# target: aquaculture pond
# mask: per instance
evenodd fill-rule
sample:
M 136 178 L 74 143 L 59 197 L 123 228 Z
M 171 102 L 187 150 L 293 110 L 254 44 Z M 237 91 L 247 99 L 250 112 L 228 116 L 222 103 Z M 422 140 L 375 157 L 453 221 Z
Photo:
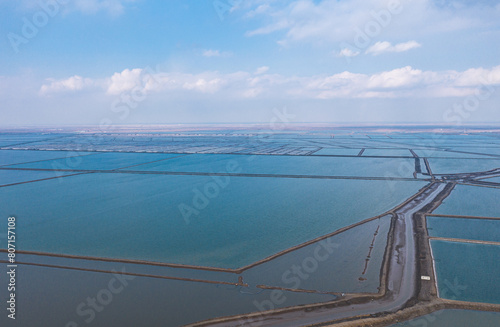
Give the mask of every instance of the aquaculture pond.
M 498 283 L 498 275 L 500 271 L 500 246 L 496 245 L 480 244 L 474 244 L 458 242 L 452 242 L 436 240 L 431 240 L 432 250 L 436 268 L 439 296 L 446 299 L 475 302 L 483 302 L 500 304 L 500 283 Z

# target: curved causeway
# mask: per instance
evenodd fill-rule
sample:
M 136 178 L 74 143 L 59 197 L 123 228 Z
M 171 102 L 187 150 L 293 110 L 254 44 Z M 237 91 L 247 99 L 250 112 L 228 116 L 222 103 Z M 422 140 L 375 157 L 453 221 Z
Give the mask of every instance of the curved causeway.
M 392 233 L 392 245 L 386 272 L 386 282 L 384 296 L 365 296 L 354 301 L 354 296 L 349 300 L 349 295 L 340 299 L 338 305 L 321 304 L 304 307 L 293 310 L 283 310 L 216 319 L 195 324 L 197 326 L 315 326 L 325 326 L 332 323 L 359 318 L 373 316 L 379 313 L 395 312 L 403 308 L 417 293 L 416 258 L 416 246 L 413 223 L 413 215 L 429 204 L 433 202 L 446 187 L 446 183 L 431 183 L 415 197 L 395 211 L 394 227 Z

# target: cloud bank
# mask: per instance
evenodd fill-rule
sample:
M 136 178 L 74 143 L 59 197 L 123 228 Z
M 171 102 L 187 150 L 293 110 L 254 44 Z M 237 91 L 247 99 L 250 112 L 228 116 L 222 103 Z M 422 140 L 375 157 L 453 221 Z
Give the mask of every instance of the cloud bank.
M 449 97 L 458 97 L 471 95 L 483 86 L 493 86 L 500 85 L 500 66 L 489 68 L 473 68 L 461 72 L 453 70 L 443 71 L 424 71 L 407 66 L 401 68 L 370 74 L 363 74 L 346 71 L 331 75 L 320 75 L 304 77 L 269 74 L 269 67 L 260 67 L 254 73 L 241 71 L 225 74 L 215 71 L 196 74 L 159 72 L 148 69 L 126 69 L 105 79 L 96 79 L 74 76 L 59 80 L 49 79 L 40 87 L 40 95 L 44 96 L 67 92 L 77 92 L 92 89 L 96 92 L 114 96 L 129 92 L 153 93 L 184 92 L 192 92 L 206 94 L 217 94 L 232 98 L 257 98 L 334 99 L 338 98 L 351 99 L 360 98 Z

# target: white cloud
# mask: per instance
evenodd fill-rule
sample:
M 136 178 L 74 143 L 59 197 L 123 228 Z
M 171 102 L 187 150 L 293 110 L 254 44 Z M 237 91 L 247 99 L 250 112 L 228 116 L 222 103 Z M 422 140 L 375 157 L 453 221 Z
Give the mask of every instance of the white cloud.
M 346 48 L 342 48 L 337 54 L 336 52 L 337 56 L 342 57 L 354 57 L 359 55 L 361 53 L 358 51 L 354 51 L 350 49 Z
M 111 76 L 109 84 L 107 91 L 108 94 L 121 94 L 119 93 L 130 91 L 139 85 L 142 85 L 143 75 L 143 69 L 134 69 L 130 70 L 126 69 L 120 73 L 116 73 Z
M 465 71 L 457 77 L 456 82 L 457 85 L 462 86 L 488 85 L 493 85 L 500 84 L 500 65 L 492 69 L 476 68 L 469 69 Z
M 195 90 L 204 93 L 213 93 L 219 90 L 225 82 L 222 78 L 211 78 L 213 79 L 207 78 L 199 77 L 194 79 L 183 82 L 182 88 L 186 90 Z
M 202 55 L 206 57 L 228 57 L 232 56 L 232 53 L 230 52 L 222 52 L 218 50 L 214 50 L 209 49 L 202 51 Z
M 269 67 L 267 66 L 261 66 L 263 67 L 259 67 L 255 72 L 255 75 L 260 75 L 266 73 L 269 69 Z
M 422 45 L 416 41 L 410 41 L 393 45 L 390 42 L 384 41 L 382 42 L 378 42 L 373 45 L 367 49 L 365 53 L 370 54 L 376 56 L 383 53 L 392 52 L 404 52 L 413 49 L 421 47 Z
M 149 92 L 166 91 L 197 91 L 203 93 L 213 93 L 217 91 L 226 83 L 231 80 L 231 74 L 223 75 L 216 72 L 206 72 L 198 74 L 169 73 L 155 72 L 149 69 L 126 69 L 120 73 L 115 73 L 112 77 L 108 79 L 106 94 L 115 95 L 130 92 L 141 92 L 145 93 Z
M 196 93 L 231 98 L 274 98 L 317 99 L 356 98 L 417 98 L 454 97 L 471 95 L 484 86 L 500 85 L 500 66 L 489 68 L 473 68 L 462 72 L 456 71 L 423 71 L 409 66 L 371 74 L 354 73 L 347 71 L 331 75 L 321 75 L 301 77 L 268 73 L 268 67 L 264 66 L 251 73 L 242 71 L 225 74 L 215 71 L 196 74 L 182 73 L 155 72 L 147 69 L 127 69 L 106 79 L 96 80 L 75 76 L 62 80 L 49 80 L 39 89 L 42 95 L 59 92 L 74 92 L 92 88 L 108 95 L 115 95 L 133 92 L 171 94 L 189 99 L 192 92 Z
M 48 79 L 46 84 L 42 85 L 40 89 L 40 94 L 47 95 L 53 93 L 63 92 L 70 91 L 79 91 L 84 89 L 95 85 L 94 81 L 88 78 L 84 78 L 80 76 L 76 75 L 65 79 L 58 80 L 52 79 Z
M 396 88 L 402 88 L 415 87 L 421 84 L 433 84 L 437 82 L 436 78 L 429 78 L 424 82 L 425 75 L 435 75 L 430 72 L 424 72 L 420 70 L 416 70 L 409 66 L 405 67 L 371 75 L 368 79 L 367 83 L 367 87 L 371 89 Z

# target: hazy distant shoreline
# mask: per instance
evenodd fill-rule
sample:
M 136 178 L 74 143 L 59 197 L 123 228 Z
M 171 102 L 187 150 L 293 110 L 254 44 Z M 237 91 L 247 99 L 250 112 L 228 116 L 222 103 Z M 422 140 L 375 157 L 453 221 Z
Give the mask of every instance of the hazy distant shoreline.
M 367 133 L 417 133 L 421 132 L 451 134 L 488 133 L 500 133 L 500 125 L 488 124 L 476 124 L 455 126 L 451 125 L 419 124 L 344 124 L 322 123 L 289 123 L 281 125 L 276 128 L 270 123 L 216 123 L 210 124 L 156 124 L 152 125 L 144 124 L 118 125 L 111 125 L 103 128 L 98 125 L 50 125 L 28 126 L 0 126 L 0 133 L 99 133 L 110 134 L 134 133 L 149 134 L 179 132 L 216 131 L 223 131 L 227 134 L 231 134 L 237 131 L 246 131 L 254 133 L 261 132 L 283 133 L 295 131 L 323 132 L 344 134 Z

